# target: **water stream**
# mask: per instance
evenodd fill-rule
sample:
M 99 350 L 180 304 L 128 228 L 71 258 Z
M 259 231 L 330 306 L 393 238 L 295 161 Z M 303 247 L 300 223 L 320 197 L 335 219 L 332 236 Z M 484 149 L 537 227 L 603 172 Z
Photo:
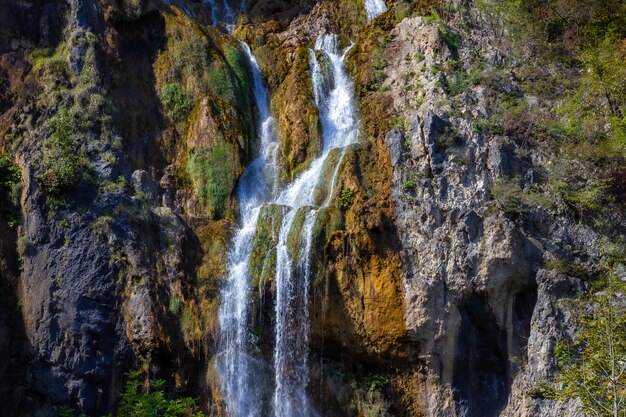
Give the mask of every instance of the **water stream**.
M 384 0 L 364 0 L 364 6 L 366 11 L 368 22 L 369 22 L 387 10 L 386 4 L 385 4 Z
M 353 93 L 353 85 L 346 71 L 343 60 L 347 51 L 339 51 L 337 35 L 323 35 L 317 39 L 314 49 L 310 51 L 311 74 L 315 101 L 319 111 L 323 134 L 323 151 L 298 178 L 280 193 L 276 200 L 278 204 L 288 207 L 288 212 L 282 223 L 278 243 L 276 284 L 277 288 L 274 363 L 275 382 L 274 405 L 275 417 L 308 416 L 315 414 L 305 394 L 308 383 L 308 347 L 309 335 L 308 294 L 311 272 L 309 266 L 312 244 L 312 229 L 319 208 L 315 204 L 315 189 L 323 179 L 324 169 L 329 162 L 331 150 L 344 148 L 358 140 L 358 128 Z M 287 239 L 294 226 L 294 220 L 301 209 L 306 211 L 304 223 L 300 232 L 302 241 L 298 265 L 294 265 L 289 253 Z M 330 181 L 334 181 L 341 159 L 339 160 Z M 331 196 L 327 194 L 322 207 L 330 202 Z
M 322 152 L 294 181 L 281 189 L 277 187 L 277 145 L 266 90 L 256 61 L 246 44 L 242 45 L 252 70 L 255 98 L 258 106 L 260 154 L 248 167 L 240 180 L 238 194 L 241 216 L 241 227 L 234 238 L 228 259 L 228 278 L 222 293 L 219 322 L 221 331 L 219 370 L 229 415 L 240 417 L 260 416 L 265 413 L 259 405 L 267 395 L 266 381 L 260 381 L 263 366 L 261 358 L 255 356 L 249 329 L 249 307 L 251 291 L 250 258 L 260 212 L 264 204 L 282 206 L 283 215 L 278 234 L 276 248 L 274 352 L 270 367 L 273 374 L 273 393 L 271 412 L 275 417 L 317 416 L 306 394 L 309 381 L 308 365 L 309 323 L 309 289 L 312 272 L 310 262 L 313 245 L 313 228 L 318 211 L 330 203 L 345 148 L 358 141 L 358 128 L 352 82 L 345 69 L 344 58 L 348 49 L 340 50 L 337 35 L 324 35 L 319 37 L 310 53 L 311 74 L 315 103 L 318 108 L 323 135 Z M 296 260 L 289 247 L 295 232 L 300 239 Z M 316 190 L 321 187 L 329 191 L 321 202 L 315 200 Z M 339 152 L 340 158 L 328 158 L 333 151 Z M 332 172 L 331 176 L 323 176 L 324 172 Z

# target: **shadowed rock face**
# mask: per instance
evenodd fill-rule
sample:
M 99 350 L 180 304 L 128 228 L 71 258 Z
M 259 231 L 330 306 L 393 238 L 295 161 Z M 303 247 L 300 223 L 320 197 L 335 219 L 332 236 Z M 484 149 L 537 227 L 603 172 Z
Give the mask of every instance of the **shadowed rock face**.
M 265 79 L 276 125 L 278 179 L 284 186 L 299 176 L 323 150 L 323 128 L 311 83 L 311 48 L 320 34 L 337 33 L 341 49 L 355 43 L 344 58 L 354 84 L 360 139 L 340 152 L 330 152 L 311 197 L 320 208 L 310 226 L 309 294 L 304 303 L 310 322 L 307 395 L 322 416 L 377 415 L 448 417 L 554 417 L 575 414 L 576 403 L 530 398 L 528 388 L 555 377 L 556 363 L 552 353 L 555 341 L 573 332 L 569 299 L 585 286 L 579 279 L 544 269 L 546 259 L 577 259 L 591 266 L 598 264 L 598 233 L 558 212 L 532 206 L 511 214 L 494 197 L 494 183 L 515 177 L 528 184 L 544 175 L 546 156 L 538 149 L 521 147 L 507 137 L 483 132 L 477 124 L 490 114 L 487 85 L 472 85 L 454 98 L 446 91 L 441 71 L 450 61 L 466 63 L 473 52 L 494 58 L 491 38 L 471 32 L 458 49 L 449 47 L 437 25 L 402 11 L 403 1 L 386 1 L 389 11 L 370 23 L 360 1 L 252 1 L 231 34 L 208 25 L 212 17 L 202 2 L 93 0 L 58 2 L 0 0 L 0 150 L 10 151 L 22 169 L 21 224 L 11 229 L 0 219 L 0 357 L 0 398 L 15 398 L 0 415 L 52 416 L 57 406 L 68 405 L 95 417 L 116 409 L 126 370 L 144 367 L 151 378 L 165 378 L 170 389 L 197 397 L 204 408 L 225 416 L 222 387 L 216 372 L 220 293 L 228 273 L 228 251 L 242 213 L 236 195 L 240 177 L 258 151 L 258 128 L 249 67 L 238 38 L 249 43 Z M 276 253 L 285 206 L 277 204 L 262 206 L 251 249 L 248 340 L 257 360 L 252 367 L 265 385 L 262 408 L 272 409 L 274 336 L 276 321 Z M 44 157 L 57 115 L 64 111 L 80 122 L 73 125 L 74 150 L 91 168 L 61 197 L 50 192 L 42 179 Z M 285 242 L 294 261 L 298 260 L 306 216 L 303 209 Z M 501 79 L 501 89 L 523 96 L 513 75 Z M 322 67 L 331 65 L 317 52 Z
M 509 380 L 509 359 L 506 345 L 507 341 L 505 332 L 499 328 L 496 317 L 490 309 L 484 299 L 477 297 L 470 300 L 461 310 L 460 332 L 454 366 L 453 389 L 457 406 L 457 413 L 469 416 L 497 416 L 505 405 L 510 391 Z

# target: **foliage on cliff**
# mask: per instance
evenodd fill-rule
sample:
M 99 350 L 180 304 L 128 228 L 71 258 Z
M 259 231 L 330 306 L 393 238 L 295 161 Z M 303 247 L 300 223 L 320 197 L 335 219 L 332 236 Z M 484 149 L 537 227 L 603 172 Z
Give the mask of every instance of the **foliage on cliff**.
M 506 129 L 520 140 L 537 142 L 553 147 L 566 158 L 591 164 L 600 171 L 591 175 L 608 183 L 617 197 L 623 198 L 625 177 L 623 167 L 626 156 L 626 7 L 624 2 L 612 0 L 591 3 L 577 0 L 532 1 L 528 2 L 480 0 L 476 3 L 491 25 L 492 32 L 503 34 L 515 62 L 514 74 L 520 81 L 524 92 L 539 98 L 550 106 L 534 107 L 520 101 L 517 108 L 509 107 L 501 115 Z M 516 101 L 513 95 L 508 102 Z
M 0 216 L 4 218 L 10 226 L 14 226 L 19 219 L 19 213 L 17 207 L 17 187 L 19 184 L 21 175 L 19 167 L 13 163 L 12 155 L 7 153 L 5 154 L 0 154 Z
M 190 397 L 182 397 L 172 395 L 166 391 L 166 386 L 165 381 L 161 379 L 146 381 L 142 371 L 134 371 L 128 373 L 128 377 L 124 391 L 121 395 L 121 400 L 119 408 L 114 415 L 118 417 L 207 417 L 204 413 L 200 411 L 194 399 Z M 59 409 L 59 417 L 74 417 L 75 413 L 70 407 L 64 406 Z
M 117 415 L 122 417 L 203 417 L 206 415 L 198 410 L 195 400 L 189 397 L 177 398 L 173 398 L 165 393 L 165 381 L 161 380 L 155 380 L 150 382 L 146 385 L 142 379 L 142 371 L 130 372 L 126 383 L 119 411 Z
M 575 398 L 579 399 L 587 415 L 613 417 L 618 417 L 626 413 L 626 306 L 624 299 L 626 284 L 612 273 L 605 285 L 582 300 L 581 306 L 582 310 L 578 319 L 581 329 L 573 341 L 560 340 L 555 349 L 555 354 L 561 367 L 560 375 L 557 380 L 559 384 L 553 396 L 560 399 Z

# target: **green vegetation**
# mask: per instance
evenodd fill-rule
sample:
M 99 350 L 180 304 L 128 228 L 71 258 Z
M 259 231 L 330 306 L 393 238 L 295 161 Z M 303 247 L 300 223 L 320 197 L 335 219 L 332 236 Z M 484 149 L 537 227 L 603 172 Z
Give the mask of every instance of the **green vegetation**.
M 111 145 L 116 148 L 121 147 L 121 138 L 115 134 L 113 123 L 113 107 L 101 86 L 96 53 L 96 38 L 91 32 L 78 28 L 66 28 L 66 41 L 58 44 L 55 48 L 33 50 L 30 55 L 33 65 L 29 77 L 33 77 L 41 88 L 36 100 L 40 114 L 55 114 L 45 123 L 49 131 L 38 153 L 35 176 L 46 192 L 50 203 L 60 203 L 68 192 L 87 180 L 93 181 L 90 158 L 100 158 L 111 164 L 116 163 L 116 153 L 111 151 Z M 70 51 L 81 51 L 72 58 L 70 61 Z M 87 142 L 91 150 L 87 155 Z M 16 143 L 20 141 L 22 137 L 16 137 Z
M 193 301 L 185 303 L 182 309 L 182 313 L 180 316 L 180 325 L 182 334 L 187 345 L 191 347 L 198 347 L 205 336 L 203 332 L 200 314 L 197 304 Z
M 341 206 L 344 208 L 351 206 L 354 201 L 354 199 L 356 195 L 356 191 L 353 190 L 348 188 L 343 188 L 340 196 Z
M 19 221 L 20 215 L 18 206 L 19 188 L 21 177 L 20 167 L 14 164 L 12 155 L 8 153 L 0 154 L 0 216 L 6 220 L 10 227 L 14 227 Z
M 225 145 L 206 147 L 195 150 L 192 154 L 188 166 L 188 172 L 192 179 L 197 194 L 200 200 L 209 213 L 212 218 L 222 218 L 226 213 L 228 206 L 228 201 L 234 188 L 236 177 L 236 157 L 234 151 L 229 147 Z
M 268 205 L 262 207 L 260 212 L 255 235 L 252 244 L 252 250 L 250 258 L 250 273 L 253 285 L 261 286 L 267 281 L 272 280 L 275 274 L 276 262 L 276 245 L 280 227 L 284 214 L 284 208 L 277 205 Z
M 589 277 L 589 270 L 583 265 L 577 262 L 571 262 L 563 260 L 550 260 L 546 262 L 545 268 L 548 270 L 555 270 L 569 276 L 581 278 L 581 279 Z
M 359 415 L 367 417 L 382 417 L 391 416 L 390 403 L 385 399 L 384 390 L 389 383 L 386 377 L 379 375 L 369 375 L 365 380 L 366 389 L 355 386 L 355 396 L 352 402 Z
M 236 98 L 241 109 L 251 109 L 252 107 L 251 98 L 248 92 L 252 90 L 252 83 L 248 71 L 246 62 L 239 49 L 229 45 L 225 45 L 224 50 L 224 56 L 228 64 L 236 81 L 237 90 L 236 93 Z
M 186 119 L 193 108 L 194 102 L 192 95 L 185 90 L 179 83 L 167 83 L 161 90 L 160 94 L 159 94 L 161 102 L 166 113 L 173 121 L 178 122 Z
M 193 107 L 193 97 L 212 96 L 212 103 L 221 120 L 225 125 L 223 131 L 233 131 L 230 125 L 239 122 L 251 136 L 254 128 L 251 95 L 251 83 L 245 61 L 239 48 L 234 44 L 213 33 L 194 26 L 189 28 L 188 18 L 181 16 L 172 17 L 172 32 L 168 38 L 168 47 L 158 58 L 157 66 L 158 70 L 157 81 L 161 91 L 161 99 L 164 104 L 164 109 L 170 118 L 176 122 L 185 118 Z M 173 101 L 169 100 L 173 105 L 165 105 L 166 89 Z M 177 84 L 179 88 L 171 86 Z
M 597 209 L 600 194 L 621 192 L 618 185 L 624 181 L 624 172 L 617 167 L 623 166 L 626 158 L 626 45 L 626 4 L 619 0 L 611 0 L 590 3 L 583 0 L 554 0 L 521 2 L 514 0 L 499 1 L 481 0 L 476 4 L 491 22 L 493 34 L 501 33 L 502 47 L 510 52 L 511 58 L 520 63 L 514 70 L 522 91 L 538 97 L 546 105 L 529 108 L 520 98 L 521 94 L 497 97 L 491 108 L 498 111 L 492 117 L 503 120 L 502 130 L 519 144 L 536 143 L 552 148 L 557 155 L 589 165 L 583 171 L 589 172 L 585 186 L 578 190 L 558 190 L 569 205 L 582 207 L 583 211 Z M 498 74 L 483 81 L 498 91 L 500 82 L 507 74 Z M 590 193 L 582 189 L 590 187 Z
M 491 190 L 493 196 L 498 208 L 508 214 L 515 216 L 531 207 L 542 207 L 547 210 L 554 209 L 554 204 L 551 198 L 545 194 L 536 186 L 529 186 L 522 188 L 522 180 L 519 178 L 509 178 L 503 177 L 495 180 Z
M 546 395 L 557 399 L 578 398 L 587 415 L 613 417 L 626 416 L 626 306 L 624 302 L 626 283 L 618 278 L 615 271 L 611 271 L 596 291 L 582 299 L 578 320 L 580 330 L 572 341 L 560 340 L 555 347 L 555 355 L 559 361 L 560 371 L 557 381 L 558 387 L 550 387 L 544 391 Z
M 166 392 L 166 385 L 164 380 L 153 380 L 148 383 L 144 381 L 143 371 L 133 371 L 128 374 L 128 379 L 125 385 L 125 389 L 121 397 L 121 402 L 118 412 L 113 415 L 120 417 L 205 417 L 206 415 L 200 411 L 194 399 L 189 397 L 176 398 Z M 59 408 L 58 417 L 75 417 L 76 415 L 72 408 L 66 406 Z
M 42 168 L 37 178 L 49 194 L 54 197 L 58 197 L 64 192 L 77 186 L 78 184 L 90 170 L 90 166 L 81 147 L 76 139 L 77 133 L 67 112 L 62 112 L 49 122 L 51 133 L 44 143 L 42 150 Z
M 606 203 L 605 194 L 608 187 L 603 180 L 591 178 L 587 181 L 577 182 L 558 180 L 554 181 L 553 185 L 556 191 L 566 203 L 578 210 L 579 214 L 590 213 L 596 213 L 604 211 L 607 207 L 603 204 Z
M 576 398 L 586 415 L 604 417 L 618 417 L 626 415 L 626 305 L 624 301 L 626 290 L 626 280 L 624 274 L 624 264 L 626 257 L 623 235 L 617 235 L 611 240 L 605 238 L 600 243 L 600 254 L 602 258 L 598 265 L 601 272 L 599 278 L 592 281 L 589 291 L 584 293 L 570 305 L 572 309 L 572 317 L 578 329 L 572 338 L 558 340 L 553 351 L 558 361 L 559 370 L 555 383 L 543 382 L 529 389 L 529 395 L 534 398 L 563 400 Z M 569 275 L 589 278 L 589 274 L 581 264 L 561 261 L 552 261 L 546 266 L 551 269 L 557 269 Z

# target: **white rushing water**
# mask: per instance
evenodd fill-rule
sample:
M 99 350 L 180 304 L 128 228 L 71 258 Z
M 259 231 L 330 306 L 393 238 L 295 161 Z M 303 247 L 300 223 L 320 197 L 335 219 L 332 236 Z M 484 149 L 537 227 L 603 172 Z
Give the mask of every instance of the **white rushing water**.
M 241 44 L 248 59 L 253 79 L 254 96 L 257 104 L 260 148 L 260 155 L 250 163 L 240 180 L 238 190 L 238 200 L 240 208 L 241 227 L 236 234 L 228 256 L 229 273 L 227 282 L 222 291 L 222 302 L 219 309 L 220 343 L 221 352 L 218 365 L 224 394 L 230 415 L 244 417 L 257 415 L 258 409 L 257 405 L 263 392 L 254 382 L 254 374 L 260 363 L 249 355 L 248 305 L 250 297 L 250 285 L 249 262 L 252 249 L 252 244 L 261 207 L 271 196 L 276 184 L 276 160 L 277 144 L 274 132 L 274 121 L 269 109 L 269 101 L 258 65 L 248 46 Z
M 320 181 L 332 149 L 342 149 L 358 141 L 358 130 L 352 84 L 343 62 L 347 50 L 339 51 L 337 35 L 323 35 L 317 39 L 314 50 L 310 51 L 311 74 L 316 104 L 318 108 L 323 132 L 323 151 L 297 179 L 280 193 L 275 202 L 290 208 L 283 220 L 277 248 L 276 305 L 276 317 L 274 363 L 275 384 L 274 410 L 276 417 L 310 416 L 315 414 L 305 394 L 309 379 L 307 362 L 309 335 L 308 296 L 311 273 L 309 264 L 313 239 L 312 230 L 319 207 L 315 207 L 314 192 Z M 287 240 L 300 208 L 306 211 L 304 223 L 300 232 L 302 241 L 298 265 L 293 265 L 287 246 Z M 325 205 L 330 201 L 330 196 L 326 196 Z
M 368 22 L 369 22 L 387 10 L 384 0 L 364 0 L 364 6 L 366 11 Z
M 344 59 L 348 49 L 340 50 L 337 35 L 324 35 L 319 37 L 310 53 L 311 75 L 315 102 L 318 108 L 323 134 L 322 152 L 296 179 L 281 190 L 277 188 L 276 163 L 277 147 L 267 93 L 257 64 L 247 45 L 243 46 L 249 60 L 253 76 L 255 96 L 258 108 L 261 154 L 249 166 L 240 180 L 238 194 L 241 211 L 241 227 L 236 235 L 229 253 L 228 279 L 222 293 L 219 322 L 221 337 L 219 368 L 228 414 L 234 417 L 249 417 L 267 415 L 259 405 L 273 382 L 272 415 L 276 417 L 313 417 L 317 415 L 306 394 L 309 378 L 308 366 L 309 322 L 309 289 L 312 272 L 310 263 L 313 244 L 313 229 L 318 211 L 330 203 L 335 182 L 346 147 L 358 141 L 358 128 L 352 82 L 345 68 Z M 253 359 L 248 325 L 250 292 L 249 262 L 260 210 L 264 204 L 281 205 L 284 213 L 278 235 L 276 249 L 276 266 L 275 333 L 273 363 L 273 381 L 268 384 L 260 375 L 261 359 Z M 289 246 L 295 232 L 299 237 L 298 254 L 291 253 Z M 329 191 L 321 203 L 315 201 L 316 190 L 323 186 Z M 340 158 L 329 158 L 334 149 L 339 151 Z M 324 172 L 332 172 L 332 176 L 323 177 Z
M 237 17 L 237 13 L 247 9 L 247 2 L 244 0 L 204 0 L 203 3 L 210 8 L 211 19 L 214 26 L 222 22 L 230 31 L 236 23 Z

